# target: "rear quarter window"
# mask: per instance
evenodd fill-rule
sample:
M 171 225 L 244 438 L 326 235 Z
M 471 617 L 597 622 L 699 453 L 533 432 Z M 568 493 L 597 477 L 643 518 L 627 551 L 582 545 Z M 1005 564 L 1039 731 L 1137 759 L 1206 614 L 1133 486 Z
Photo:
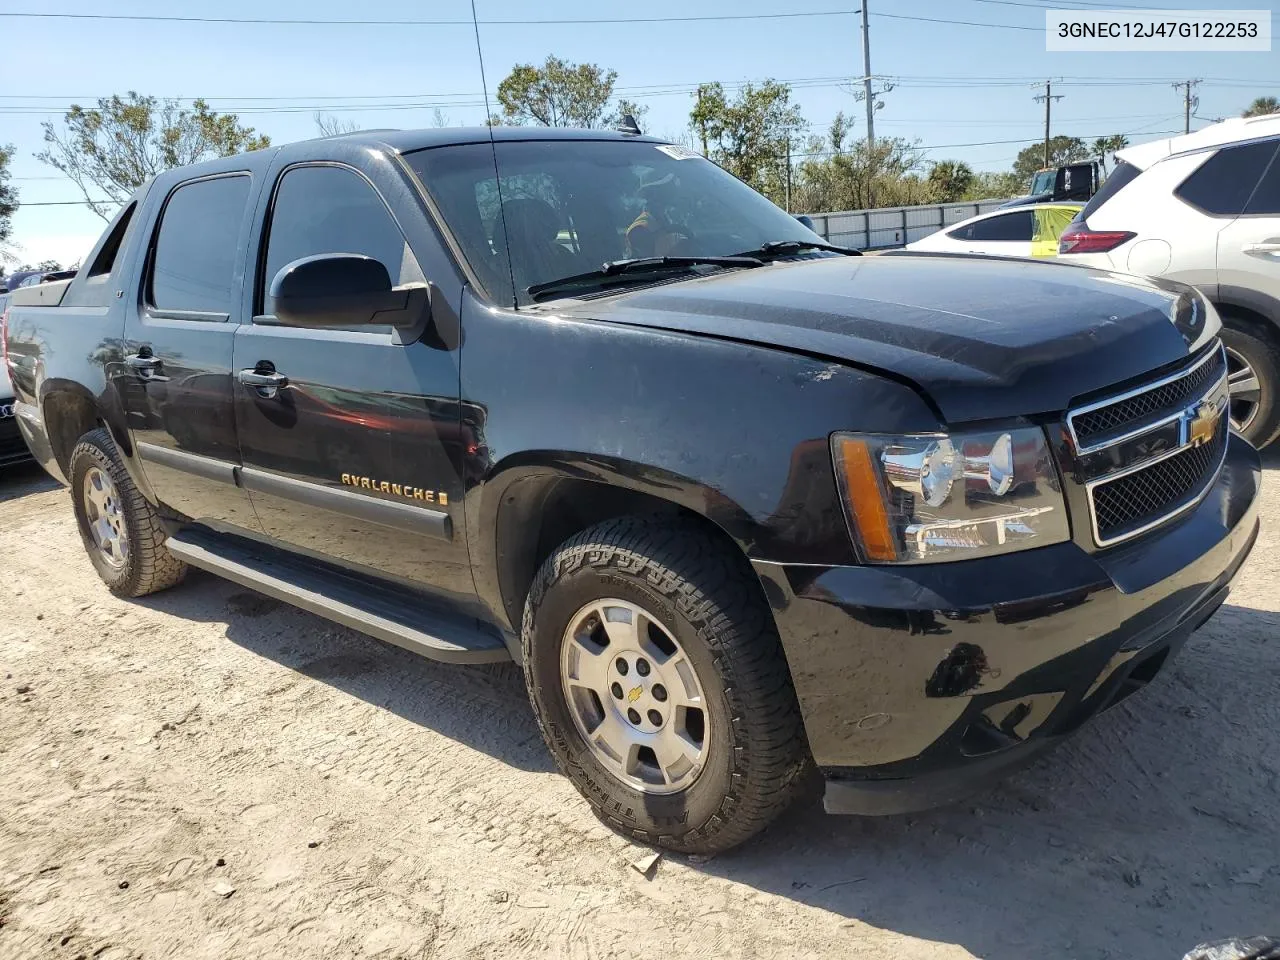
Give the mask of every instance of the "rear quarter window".
M 1280 216 L 1280 150 L 1278 150 L 1246 205 L 1244 212 L 1244 216 Z
M 1195 170 L 1175 191 L 1175 195 L 1188 204 L 1210 215 L 1232 217 L 1240 215 L 1275 154 L 1280 141 L 1271 140 L 1222 148 Z
M 130 225 L 136 208 L 136 203 L 130 203 L 116 219 L 104 244 L 88 271 L 88 277 L 109 276 L 114 269 L 117 258 Z

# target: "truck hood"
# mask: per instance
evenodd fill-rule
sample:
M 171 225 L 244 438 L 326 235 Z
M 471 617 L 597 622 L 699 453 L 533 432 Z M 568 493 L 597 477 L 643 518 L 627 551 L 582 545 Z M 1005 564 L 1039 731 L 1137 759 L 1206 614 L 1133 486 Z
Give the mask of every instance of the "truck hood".
M 821 356 L 911 382 L 936 405 L 947 422 L 1061 412 L 1077 398 L 1179 360 L 1215 334 L 1220 322 L 1191 288 L 1164 280 L 1151 280 L 1070 265 L 1004 258 L 929 254 L 892 254 L 879 256 L 809 259 L 654 286 L 607 298 L 551 302 L 544 308 L 553 313 L 726 338 Z
M 1001 204 L 997 209 L 1003 209 L 1029 205 L 1047 202 L 1052 202 L 1053 198 L 1052 191 L 1047 193 L 1031 194 L 1020 196 L 1007 201 Z

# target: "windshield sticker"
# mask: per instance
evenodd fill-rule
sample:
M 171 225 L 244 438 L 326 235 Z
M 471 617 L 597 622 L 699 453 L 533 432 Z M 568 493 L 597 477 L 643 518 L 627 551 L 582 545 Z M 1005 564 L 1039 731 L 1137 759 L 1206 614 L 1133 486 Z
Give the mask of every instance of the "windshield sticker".
M 684 160 L 698 158 L 700 155 L 681 146 L 669 144 L 657 145 L 657 149 L 661 152 L 676 160 Z

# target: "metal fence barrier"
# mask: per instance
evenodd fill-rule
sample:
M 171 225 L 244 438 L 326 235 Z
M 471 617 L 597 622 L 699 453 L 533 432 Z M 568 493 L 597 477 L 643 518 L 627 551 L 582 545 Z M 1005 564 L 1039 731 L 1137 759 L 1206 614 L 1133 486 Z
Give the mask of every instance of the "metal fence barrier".
M 808 214 L 817 232 L 830 243 L 868 250 L 900 247 L 970 217 L 996 209 L 1007 200 L 992 199 L 980 201 Z

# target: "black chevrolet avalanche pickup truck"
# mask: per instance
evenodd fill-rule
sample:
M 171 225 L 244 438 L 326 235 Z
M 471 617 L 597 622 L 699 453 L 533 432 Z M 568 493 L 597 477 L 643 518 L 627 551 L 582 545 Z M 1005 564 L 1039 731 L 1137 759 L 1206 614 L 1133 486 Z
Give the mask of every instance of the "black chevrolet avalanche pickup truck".
M 887 813 L 946 803 L 972 792 L 1145 685 L 1219 605 L 1258 535 L 1256 450 L 1228 429 L 1226 367 L 1216 312 L 1190 287 L 1063 265 L 995 258 L 901 255 L 866 257 L 831 245 L 706 159 L 654 138 L 594 131 L 453 129 L 356 133 L 212 161 L 158 175 L 119 213 L 74 279 L 15 292 L 4 334 L 19 426 L 39 462 L 71 489 L 71 504 L 91 562 L 113 593 L 132 598 L 175 585 L 193 565 L 440 661 L 520 663 L 542 735 L 560 767 L 608 824 L 638 839 L 688 853 L 725 850 L 757 832 L 823 777 L 828 812 Z

